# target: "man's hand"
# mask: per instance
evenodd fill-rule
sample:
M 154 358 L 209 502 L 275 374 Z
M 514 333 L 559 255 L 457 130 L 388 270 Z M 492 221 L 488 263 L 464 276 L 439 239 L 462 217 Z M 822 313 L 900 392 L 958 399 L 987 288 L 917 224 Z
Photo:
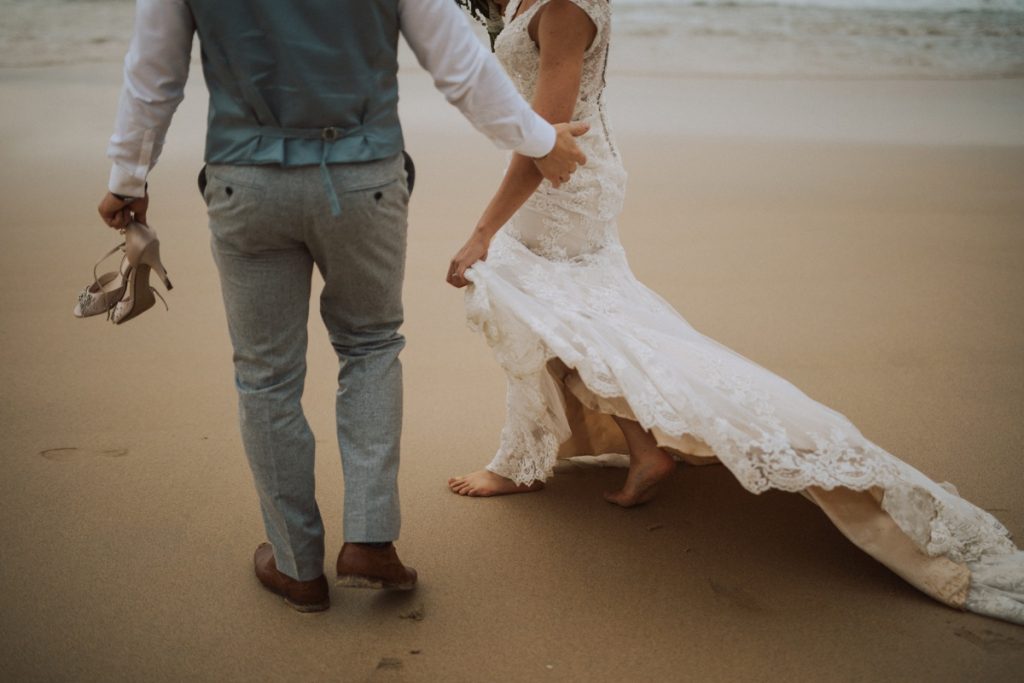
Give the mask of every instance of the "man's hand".
M 447 282 L 458 289 L 466 286 L 470 283 L 465 277 L 465 271 L 479 261 L 486 260 L 489 247 L 489 239 L 475 232 L 451 261 L 447 277 Z
M 585 155 L 578 147 L 574 138 L 585 134 L 591 126 L 584 122 L 572 122 L 568 123 L 555 124 L 556 140 L 554 147 L 546 156 L 534 159 L 535 164 L 544 177 L 556 188 L 566 182 L 579 165 L 584 165 L 587 160 Z
M 124 229 L 133 219 L 145 225 L 149 198 L 147 193 L 144 197 L 125 200 L 120 199 L 112 193 L 108 192 L 102 199 L 98 207 L 99 214 L 104 222 L 110 227 L 116 229 Z

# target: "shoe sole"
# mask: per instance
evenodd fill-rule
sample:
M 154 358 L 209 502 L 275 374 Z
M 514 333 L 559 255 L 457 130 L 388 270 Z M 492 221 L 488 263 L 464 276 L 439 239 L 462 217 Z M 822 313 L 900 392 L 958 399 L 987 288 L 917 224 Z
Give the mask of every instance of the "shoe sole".
M 135 298 L 131 311 L 122 318 L 114 323 L 118 325 L 125 323 L 147 311 L 155 305 L 156 299 L 155 295 L 148 288 L 144 291 L 136 291 Z
M 287 598 L 283 600 L 288 606 L 301 613 L 313 613 L 325 611 L 331 606 L 329 602 L 311 604 L 302 604 L 294 602 Z
M 355 575 L 345 575 L 343 576 L 338 576 L 335 582 L 335 587 L 352 588 L 383 590 L 381 589 L 406 591 L 414 589 L 416 582 L 395 583 L 385 582 L 384 580 Z

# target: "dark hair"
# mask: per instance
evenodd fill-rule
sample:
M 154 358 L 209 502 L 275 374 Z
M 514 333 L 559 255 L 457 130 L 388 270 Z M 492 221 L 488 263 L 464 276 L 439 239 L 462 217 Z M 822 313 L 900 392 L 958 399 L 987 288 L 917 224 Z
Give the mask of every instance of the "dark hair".
M 491 47 L 493 51 L 496 38 L 504 27 L 500 11 L 494 3 L 490 0 L 455 0 L 456 4 L 467 10 L 472 18 L 478 21 L 486 27 L 490 37 Z

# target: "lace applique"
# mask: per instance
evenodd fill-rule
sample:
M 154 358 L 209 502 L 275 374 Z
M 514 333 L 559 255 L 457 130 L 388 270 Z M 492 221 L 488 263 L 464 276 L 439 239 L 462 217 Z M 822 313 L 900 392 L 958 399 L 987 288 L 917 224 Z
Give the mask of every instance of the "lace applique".
M 1008 554 L 1017 550 L 1008 537 L 1009 531 L 992 515 L 962 499 L 956 494 L 930 481 L 913 481 L 924 477 L 901 462 L 904 471 L 898 482 L 886 489 L 882 507 L 890 515 L 900 528 L 931 556 L 944 556 L 958 563 L 978 562 L 987 554 Z

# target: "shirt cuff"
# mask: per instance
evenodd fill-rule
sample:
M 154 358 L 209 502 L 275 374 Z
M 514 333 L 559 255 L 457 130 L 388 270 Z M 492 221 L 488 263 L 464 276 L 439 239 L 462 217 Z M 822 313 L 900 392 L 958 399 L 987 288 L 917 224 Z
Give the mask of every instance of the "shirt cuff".
M 554 127 L 534 112 L 534 120 L 530 130 L 521 144 L 514 151 L 525 156 L 534 158 L 546 156 L 555 147 L 556 135 Z
M 145 196 L 146 188 L 146 182 L 145 178 L 139 178 L 131 174 L 115 163 L 112 166 L 108 186 L 108 190 L 114 194 L 131 197 L 141 197 Z

